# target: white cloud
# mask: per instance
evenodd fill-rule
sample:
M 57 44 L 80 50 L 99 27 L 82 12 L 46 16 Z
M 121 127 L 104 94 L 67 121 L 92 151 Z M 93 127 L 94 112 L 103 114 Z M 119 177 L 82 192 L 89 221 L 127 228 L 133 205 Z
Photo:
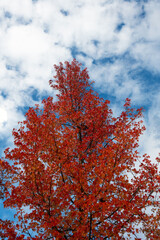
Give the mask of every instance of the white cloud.
M 23 4 L 21 0 L 9 1 L 11 0 L 1 0 L 0 2 L 0 6 L 3 11 L 8 12 L 15 17 L 31 18 L 32 14 L 33 7 L 34 7 L 32 3 L 32 0 L 23 0 Z
M 151 71 L 155 71 L 159 73 L 160 73 L 160 67 L 159 69 L 160 61 L 159 53 L 160 45 L 160 27 L 159 22 L 160 10 L 160 2 L 156 0 L 152 0 L 154 1 L 149 1 L 145 4 L 144 11 L 145 11 L 144 18 L 141 22 L 134 27 L 134 31 L 133 35 L 134 39 L 133 46 L 131 50 L 131 52 L 136 60 L 140 61 L 140 64 Z
M 22 26 L 24 25 L 20 26 L 14 26 L 8 29 L 8 30 L 4 38 L 4 41 L 2 46 L 3 48 L 3 54 L 5 55 L 9 55 L 11 59 L 13 59 L 21 61 L 26 58 L 31 58 L 31 61 L 36 61 L 39 56 L 44 54 L 50 48 L 50 44 L 47 36 L 42 30 L 31 25 Z
M 146 68 L 151 71 L 158 73 L 160 72 L 160 57 L 159 53 L 160 49 L 160 44 L 154 43 L 150 43 L 150 44 L 143 42 L 141 43 L 139 43 L 135 44 L 135 45 L 132 51 L 131 51 L 135 59 L 141 63 L 144 68 Z
M 6 110 L 4 108 L 0 107 L 0 130 L 3 126 L 3 125 L 7 120 L 8 119 Z
M 157 157 L 159 152 L 160 152 L 160 96 L 158 95 L 156 95 L 153 97 L 152 106 L 149 110 L 148 115 L 148 122 L 147 135 L 145 140 L 146 142 L 145 147 L 146 145 L 146 152 L 149 152 L 153 157 L 153 158 Z

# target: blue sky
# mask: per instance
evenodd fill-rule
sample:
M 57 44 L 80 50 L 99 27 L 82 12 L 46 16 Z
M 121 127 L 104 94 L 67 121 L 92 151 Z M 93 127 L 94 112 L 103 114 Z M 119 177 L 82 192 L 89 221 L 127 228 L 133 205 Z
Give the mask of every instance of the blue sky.
M 74 57 L 88 68 L 91 79 L 95 81 L 95 89 L 102 96 L 111 101 L 111 106 L 116 116 L 122 111 L 125 98 L 130 97 L 134 105 L 138 107 L 144 107 L 144 121 L 147 129 L 140 141 L 141 146 L 140 150 L 142 153 L 147 152 L 153 160 L 158 154 L 160 147 L 160 45 L 160 0 L 81 0 L 77 1 L 73 0 L 16 0 L 12 1 L 8 0 L 0 0 L 0 37 L 1 41 L 0 48 L 0 153 L 3 157 L 3 152 L 6 147 L 13 147 L 12 129 L 17 127 L 18 121 L 24 120 L 24 115 L 28 108 L 39 102 L 44 98 L 50 95 L 54 96 L 54 93 L 48 84 L 48 80 L 54 75 L 53 65 L 67 60 L 71 61 Z

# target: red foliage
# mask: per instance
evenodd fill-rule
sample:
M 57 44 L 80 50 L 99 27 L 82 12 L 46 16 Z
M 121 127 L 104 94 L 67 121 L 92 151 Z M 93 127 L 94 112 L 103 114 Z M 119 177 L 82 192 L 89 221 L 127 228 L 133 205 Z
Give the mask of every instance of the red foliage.
M 142 109 L 133 109 L 130 104 L 130 99 L 126 99 L 125 109 L 118 118 L 113 117 L 112 112 L 108 106 L 109 102 L 102 99 L 94 92 L 89 79 L 87 69 L 81 70 L 81 65 L 74 59 L 71 64 L 67 62 L 55 67 L 56 72 L 55 81 L 50 80 L 51 87 L 58 90 L 57 101 L 53 102 L 51 97 L 43 101 L 43 110 L 38 106 L 29 109 L 26 115 L 26 119 L 17 130 L 13 130 L 15 149 L 6 149 L 5 153 L 6 159 L 12 163 L 12 177 L 9 185 L 10 193 L 4 203 L 5 207 L 12 207 L 17 209 L 18 223 L 14 226 L 15 230 L 21 230 L 30 239 L 123 239 L 125 233 L 138 234 L 138 224 L 142 223 L 142 231 L 153 239 L 157 239 L 159 226 L 159 215 L 158 210 L 156 217 L 146 212 L 146 208 L 150 206 L 159 207 L 158 199 L 154 197 L 159 191 L 159 177 L 157 164 L 152 164 L 147 155 L 143 156 L 139 168 L 135 164 L 141 161 L 137 151 L 139 137 L 145 129 L 141 121 L 137 119 L 142 116 Z M 30 211 L 25 211 L 24 207 L 29 207 Z M 150 234 L 153 228 L 154 233 Z M 148 227 L 144 223 L 148 222 Z M 33 236 L 30 235 L 33 230 Z

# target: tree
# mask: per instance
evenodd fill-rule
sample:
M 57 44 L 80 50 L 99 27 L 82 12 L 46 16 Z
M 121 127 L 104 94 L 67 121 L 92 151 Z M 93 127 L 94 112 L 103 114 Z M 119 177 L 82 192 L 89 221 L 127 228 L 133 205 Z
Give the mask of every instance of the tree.
M 4 207 L 12 207 L 16 209 L 18 222 L 13 226 L 20 239 L 34 239 L 127 239 L 127 233 L 135 236 L 139 230 L 144 232 L 151 239 L 158 239 L 159 233 L 159 198 L 155 196 L 159 195 L 159 182 L 158 163 L 151 163 L 149 156 L 145 155 L 141 159 L 137 150 L 139 137 L 145 129 L 140 119 L 142 115 L 142 109 L 135 109 L 131 107 L 130 100 L 126 99 L 124 110 L 119 117 L 113 117 L 108 101 L 101 98 L 94 91 L 90 82 L 87 69 L 81 69 L 81 64 L 74 60 L 70 63 L 66 62 L 55 67 L 56 72 L 55 81 L 50 80 L 50 86 L 58 91 L 57 98 L 53 103 L 52 97 L 42 101 L 43 107 L 36 104 L 35 108 L 30 108 L 26 114 L 26 120 L 21 122 L 18 130 L 13 130 L 15 148 L 5 150 L 5 162 L 9 162 L 11 174 L 9 182 L 9 190 L 4 203 Z M 151 214 L 146 210 L 150 207 L 157 211 Z M 25 235 L 18 235 L 19 230 Z M 8 168 L 6 164 L 6 172 Z M 137 225 L 141 224 L 141 228 Z

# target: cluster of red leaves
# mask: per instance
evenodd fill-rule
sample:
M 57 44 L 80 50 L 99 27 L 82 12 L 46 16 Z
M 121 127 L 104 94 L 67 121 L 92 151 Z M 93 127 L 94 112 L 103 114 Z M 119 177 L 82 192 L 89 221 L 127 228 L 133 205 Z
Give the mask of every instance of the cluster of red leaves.
M 14 226 L 15 230 L 21 230 L 24 235 L 20 239 L 30 239 L 124 239 L 126 232 L 136 235 L 139 230 L 137 226 L 141 222 L 143 232 L 152 239 L 158 239 L 159 233 L 159 213 L 150 215 L 145 211 L 149 207 L 159 208 L 159 199 L 155 198 L 155 194 L 159 194 L 159 177 L 157 164 L 152 164 L 148 156 L 144 155 L 140 165 L 135 167 L 140 158 L 137 151 L 139 137 L 145 129 L 140 119 L 142 115 L 142 109 L 133 109 L 130 104 L 130 100 L 126 98 L 125 109 L 118 118 L 114 118 L 108 106 L 109 102 L 102 99 L 94 92 L 89 79 L 87 69 L 81 70 L 81 65 L 74 59 L 71 64 L 67 62 L 55 67 L 56 72 L 55 81 L 50 81 L 50 86 L 59 91 L 56 102 L 50 97 L 43 101 L 43 110 L 38 106 L 29 109 L 26 115 L 26 120 L 22 122 L 18 130 L 13 130 L 15 148 L 11 150 L 9 148 L 5 150 L 5 158 L 12 163 L 12 167 L 6 167 L 10 172 L 9 187 L 10 191 L 4 203 L 4 207 L 14 207 L 17 211 L 18 223 Z M 25 211 L 25 207 L 29 207 L 29 211 Z M 8 235 L 13 234 L 8 231 Z
M 8 220 L 4 220 L 4 221 L 0 219 L 0 234 L 1 240 L 6 240 L 4 239 L 11 240 L 22 240 L 24 239 L 24 235 L 18 236 L 17 235 L 16 231 L 15 233 L 15 228 L 13 224 L 14 223 Z

